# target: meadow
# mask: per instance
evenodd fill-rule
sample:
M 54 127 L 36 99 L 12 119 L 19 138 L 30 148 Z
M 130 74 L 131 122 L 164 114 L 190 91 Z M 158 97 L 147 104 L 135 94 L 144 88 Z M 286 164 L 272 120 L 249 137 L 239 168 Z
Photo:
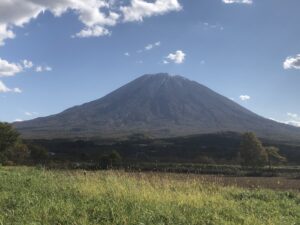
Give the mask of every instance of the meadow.
M 232 182 L 228 183 L 221 179 L 190 174 L 150 173 L 127 173 L 123 171 L 97 171 L 89 172 L 82 170 L 46 170 L 42 168 L 24 167 L 0 167 L 0 225 L 7 225 L 130 225 L 162 225 L 166 224 L 175 225 L 203 225 L 224 225 L 228 224 L 263 225 L 300 225 L 300 195 L 299 190 L 274 190 L 258 187 L 242 188 Z

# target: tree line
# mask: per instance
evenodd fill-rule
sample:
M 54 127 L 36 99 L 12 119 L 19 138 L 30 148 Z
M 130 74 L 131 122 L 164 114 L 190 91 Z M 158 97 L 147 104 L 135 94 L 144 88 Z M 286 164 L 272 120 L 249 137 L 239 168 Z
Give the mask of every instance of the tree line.
M 20 135 L 10 124 L 6 123 L 0 123 L 0 164 L 8 165 L 19 164 L 24 164 L 29 162 L 38 163 L 42 162 L 46 162 L 48 158 L 48 154 L 47 150 L 40 146 L 32 145 L 28 145 L 21 139 Z
M 50 157 L 48 151 L 42 146 L 31 144 L 26 144 L 21 138 L 19 133 L 8 123 L 0 123 L 0 164 L 8 165 L 13 164 L 32 163 L 34 164 L 47 163 Z M 283 163 L 287 161 L 285 157 L 281 156 L 277 147 L 271 146 L 263 146 L 260 140 L 256 137 L 255 133 L 247 132 L 242 137 L 240 147 L 238 154 L 238 161 L 243 166 L 256 168 L 257 167 L 269 166 L 270 169 L 274 163 Z M 120 163 L 122 159 L 118 152 L 114 151 L 110 153 L 102 156 L 98 161 L 102 168 L 108 168 Z

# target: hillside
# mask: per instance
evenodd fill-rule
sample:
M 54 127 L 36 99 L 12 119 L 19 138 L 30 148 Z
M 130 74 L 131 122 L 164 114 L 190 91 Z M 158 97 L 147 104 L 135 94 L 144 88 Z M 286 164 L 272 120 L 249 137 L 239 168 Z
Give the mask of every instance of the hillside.
M 182 136 L 196 134 L 212 133 L 228 131 L 237 132 L 254 131 L 261 137 L 282 140 L 289 140 L 300 141 L 300 129 L 264 118 L 248 110 L 227 98 L 194 81 L 192 81 L 180 76 L 171 76 L 167 74 L 156 74 L 154 75 L 145 75 L 131 82 L 103 97 L 97 100 L 78 106 L 73 107 L 55 115 L 22 122 L 15 123 L 14 125 L 22 134 L 26 138 L 52 138 L 97 137 L 124 136 L 134 133 L 144 133 L 156 137 L 161 137 Z

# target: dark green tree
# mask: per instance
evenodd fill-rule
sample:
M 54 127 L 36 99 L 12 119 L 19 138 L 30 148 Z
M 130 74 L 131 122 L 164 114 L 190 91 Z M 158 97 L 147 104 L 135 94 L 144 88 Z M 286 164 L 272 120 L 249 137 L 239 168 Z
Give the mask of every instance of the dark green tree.
M 35 163 L 46 163 L 49 157 L 48 151 L 44 148 L 38 145 L 31 145 L 29 146 L 30 152 L 30 157 L 33 161 Z
M 122 159 L 120 155 L 117 151 L 112 151 L 109 155 L 110 161 L 111 159 L 112 164 L 116 164 L 120 163 Z
M 18 164 L 21 164 L 27 161 L 29 157 L 29 151 L 28 146 L 21 141 L 21 139 L 19 139 L 19 140 L 15 145 L 14 147 L 10 148 L 9 152 L 8 153 L 8 159 Z
M 9 160 L 10 161 L 19 162 L 25 160 L 28 154 L 28 150 L 26 146 L 22 141 L 19 134 L 10 124 L 6 123 L 0 123 L 0 163 L 4 163 Z
M 256 167 L 260 167 L 264 166 L 267 162 L 267 154 L 261 142 L 256 136 L 253 132 L 248 132 L 243 134 L 241 143 L 240 148 L 240 152 L 241 164 L 244 166 Z
M 272 168 L 272 164 L 277 163 L 282 163 L 287 161 L 287 159 L 279 154 L 279 148 L 271 146 L 267 146 L 269 147 L 265 147 L 266 152 L 268 157 L 268 164 L 270 169 Z
M 100 164 L 101 168 L 106 169 L 114 167 L 116 165 L 121 164 L 119 163 L 123 160 L 122 159 L 120 155 L 117 151 L 112 151 L 110 154 L 102 156 L 100 160 Z

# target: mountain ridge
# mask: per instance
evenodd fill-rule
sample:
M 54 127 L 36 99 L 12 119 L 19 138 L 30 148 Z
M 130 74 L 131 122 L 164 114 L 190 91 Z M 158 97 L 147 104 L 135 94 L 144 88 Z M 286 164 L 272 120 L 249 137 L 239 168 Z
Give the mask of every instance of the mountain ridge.
M 264 118 L 256 114 L 225 97 L 215 92 L 203 85 L 178 75 L 172 76 L 166 73 L 161 73 L 157 74 L 146 74 L 130 82 L 99 99 L 80 105 L 69 108 L 60 113 L 50 116 L 13 124 L 25 138 L 50 138 L 83 137 L 124 136 L 134 133 L 147 133 L 156 137 L 166 137 L 231 131 L 238 132 L 252 131 L 257 133 L 260 137 L 271 137 L 276 139 L 289 140 L 300 140 L 300 129 Z

